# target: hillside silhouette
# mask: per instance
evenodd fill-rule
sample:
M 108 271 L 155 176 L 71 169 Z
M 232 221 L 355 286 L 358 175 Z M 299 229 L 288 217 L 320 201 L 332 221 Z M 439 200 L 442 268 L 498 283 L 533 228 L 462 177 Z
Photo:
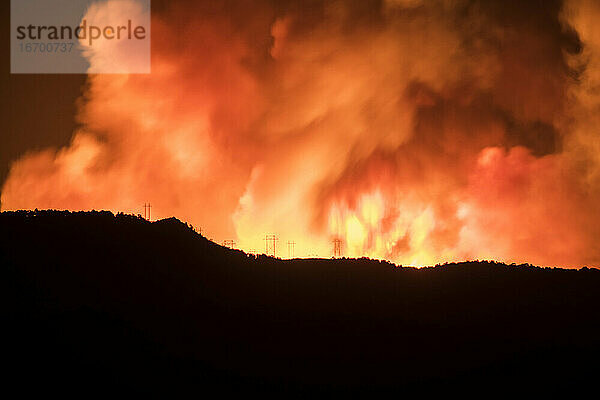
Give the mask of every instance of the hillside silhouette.
M 368 259 L 330 259 L 286 260 L 250 255 L 215 244 L 195 232 L 190 226 L 172 218 L 151 223 L 138 217 L 107 212 L 22 211 L 0 213 L 1 306 L 4 366 L 3 387 L 25 395 L 58 393 L 83 397 L 132 393 L 160 396 L 195 393 L 283 395 L 287 398 L 339 394 L 354 396 L 390 393 L 423 395 L 456 392 L 487 397 L 505 394 L 568 395 L 592 386 L 599 371 L 600 339 L 600 271 L 593 269 L 568 270 L 482 262 L 471 262 L 416 269 Z

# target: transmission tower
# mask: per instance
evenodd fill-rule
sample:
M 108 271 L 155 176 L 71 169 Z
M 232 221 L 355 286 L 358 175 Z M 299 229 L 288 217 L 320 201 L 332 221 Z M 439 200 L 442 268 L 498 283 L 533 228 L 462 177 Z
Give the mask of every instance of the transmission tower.
M 341 257 L 342 255 L 342 240 L 338 238 L 334 238 L 333 241 L 333 256 L 336 257 Z
M 264 241 L 265 239 L 265 251 L 266 255 L 270 255 L 274 257 L 276 256 L 276 242 L 279 240 L 276 235 L 272 234 L 270 235 L 266 235 Z
M 235 241 L 233 240 L 224 240 L 223 242 L 223 246 L 231 248 L 234 248 L 235 244 Z

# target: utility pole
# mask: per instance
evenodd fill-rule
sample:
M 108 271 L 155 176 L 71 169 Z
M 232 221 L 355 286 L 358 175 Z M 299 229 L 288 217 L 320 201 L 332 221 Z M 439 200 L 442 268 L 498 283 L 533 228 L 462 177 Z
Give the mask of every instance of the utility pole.
M 151 219 L 151 207 L 152 207 L 150 203 L 144 203 L 144 218 L 150 221 Z
M 288 258 L 293 258 L 294 256 L 294 249 L 296 242 L 294 241 L 289 241 L 287 242 L 288 250 Z

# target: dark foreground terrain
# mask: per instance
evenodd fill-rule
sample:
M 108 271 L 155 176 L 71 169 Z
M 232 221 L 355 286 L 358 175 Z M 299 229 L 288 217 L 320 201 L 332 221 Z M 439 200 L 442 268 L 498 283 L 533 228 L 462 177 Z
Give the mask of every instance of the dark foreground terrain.
M 280 395 L 284 398 L 334 394 L 380 396 L 384 394 L 417 395 L 460 393 L 485 398 L 506 395 L 569 397 L 589 387 L 596 392 L 600 361 L 600 270 L 564 270 L 486 263 L 464 263 L 417 270 L 371 260 L 283 260 L 252 256 L 211 243 L 175 218 L 151 223 L 135 217 L 102 212 L 82 213 L 54 212 L 4 213 L 0 215 L 1 316 L 3 373 L 1 380 L 3 392 L 16 390 L 22 395 L 55 393 L 83 398 L 93 395 L 117 396 L 133 392 L 159 396 L 180 395 L 249 394 Z

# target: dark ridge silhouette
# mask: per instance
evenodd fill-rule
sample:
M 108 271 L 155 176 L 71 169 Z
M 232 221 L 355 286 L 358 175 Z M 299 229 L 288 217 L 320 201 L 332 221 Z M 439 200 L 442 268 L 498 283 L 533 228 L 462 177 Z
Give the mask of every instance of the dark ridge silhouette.
M 339 259 L 281 260 L 263 256 L 253 256 L 212 243 L 175 218 L 150 223 L 140 217 L 106 212 L 33 211 L 0 213 L 1 310 L 3 343 L 3 390 L 22 394 L 58 394 L 73 396 L 139 394 L 152 396 L 257 394 L 290 397 L 312 397 L 316 395 L 379 396 L 388 393 L 423 396 L 455 392 L 487 398 L 504 395 L 567 396 L 594 387 L 600 356 L 600 271 L 593 269 L 568 270 L 482 262 L 471 262 L 417 269 L 369 259 Z

